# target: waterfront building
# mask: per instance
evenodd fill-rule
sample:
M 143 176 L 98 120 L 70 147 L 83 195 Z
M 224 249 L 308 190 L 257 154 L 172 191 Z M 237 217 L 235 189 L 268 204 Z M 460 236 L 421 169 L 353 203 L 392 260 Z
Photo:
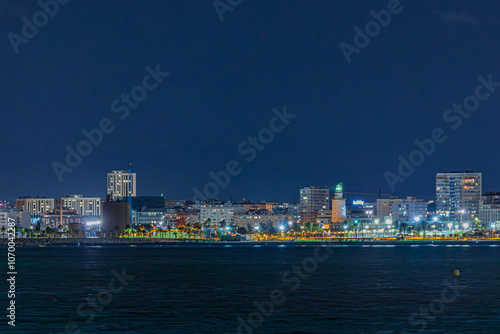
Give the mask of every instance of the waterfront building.
M 316 223 L 322 224 L 325 225 L 330 225 L 330 224 L 332 220 L 332 210 L 319 210 L 317 215 L 316 218 Z
M 427 216 L 427 201 L 423 199 L 416 197 L 412 197 L 410 196 L 405 199 L 401 199 L 392 203 L 392 220 L 396 222 L 397 221 L 409 221 L 411 222 L 416 221 L 425 220 Z
M 113 170 L 112 172 L 107 174 L 107 195 L 110 195 L 112 200 L 115 200 L 119 198 L 128 198 L 130 192 L 130 197 L 136 197 L 136 173 L 131 173 L 125 170 Z
M 488 229 L 492 224 L 500 224 L 500 202 L 492 201 L 491 198 L 485 198 L 484 199 L 480 201 L 480 204 L 478 218 Z
M 71 195 L 61 198 L 63 207 L 76 211 L 78 215 L 85 216 L 90 216 L 97 217 L 101 216 L 101 199 L 98 197 L 90 197 L 79 195 Z
M 193 226 L 201 223 L 200 218 L 200 210 L 198 206 L 190 201 L 188 206 L 188 202 L 182 205 L 171 206 L 166 208 L 166 212 L 164 216 L 165 225 L 169 225 L 171 226 L 178 225 Z M 195 209 L 193 205 L 197 207 Z
M 30 212 L 17 209 L 5 209 L 0 211 L 0 228 L 1 230 L 4 226 L 6 230 L 8 227 L 8 218 L 15 220 L 15 226 L 20 229 L 25 228 L 29 228 L 31 225 L 31 217 Z
M 53 210 L 55 201 L 53 198 L 41 197 L 22 197 L 17 199 L 16 200 L 16 208 L 20 210 L 28 211 L 32 216 L 40 215 L 43 213 L 48 212 Z
M 397 197 L 393 196 L 393 197 L 382 199 L 377 199 L 376 208 L 376 219 L 379 219 L 379 221 L 385 221 L 392 218 L 393 214 L 392 209 L 393 211 L 393 205 L 398 202 L 403 201 Z
M 200 219 L 201 223 L 205 223 L 209 218 L 212 224 L 221 224 L 223 221 L 226 225 L 230 225 L 234 223 L 234 217 L 236 214 L 240 214 L 244 213 L 244 209 L 242 205 L 237 205 L 230 203 L 226 203 L 222 205 L 202 204 L 196 205 L 192 207 L 200 210 Z
M 76 210 L 72 210 L 64 208 L 62 208 L 58 204 L 54 210 L 47 212 L 41 214 L 42 229 L 50 228 L 61 232 L 70 229 L 69 224 L 75 224 L 81 226 L 83 221 L 82 216 L 77 213 Z
M 280 226 L 287 229 L 293 224 L 294 220 L 294 216 L 285 212 L 287 211 L 282 211 L 278 210 L 278 212 L 271 211 L 264 209 L 260 209 L 258 210 L 250 210 L 244 213 L 234 215 L 234 224 L 238 227 L 243 227 L 249 230 L 253 231 L 260 230 L 262 231 L 276 229 L 274 230 L 278 230 Z
M 346 215 L 348 219 L 353 218 L 368 220 L 372 220 L 376 214 L 376 203 L 370 203 L 359 200 L 355 200 L 350 204 L 346 205 Z
M 482 194 L 482 173 L 477 173 L 470 171 L 463 172 L 437 173 L 436 178 L 436 208 L 437 214 L 451 220 L 460 220 L 469 221 L 479 214 L 479 206 Z
M 132 226 L 139 225 L 144 225 L 148 224 L 158 226 L 165 226 L 164 216 L 166 211 L 166 202 L 164 197 L 160 196 L 141 196 L 139 197 L 132 197 Z
M 328 187 L 321 187 L 311 186 L 309 187 L 305 187 L 300 189 L 300 220 L 302 223 L 311 222 L 315 221 L 319 210 L 328 210 L 329 208 L 330 195 Z
M 130 225 L 130 218 L 129 203 L 126 201 L 118 201 L 106 201 L 102 202 L 102 227 L 101 225 L 102 236 L 106 238 L 117 238 L 120 234 L 123 229 Z

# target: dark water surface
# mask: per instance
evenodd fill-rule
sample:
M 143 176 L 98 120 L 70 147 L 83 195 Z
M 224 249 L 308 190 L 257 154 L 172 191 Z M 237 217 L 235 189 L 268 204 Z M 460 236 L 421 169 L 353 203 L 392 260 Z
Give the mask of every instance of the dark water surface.
M 330 255 L 325 248 L 288 246 L 237 247 L 212 246 L 194 247 L 62 247 L 27 249 L 17 249 L 17 318 L 15 330 L 3 323 L 0 332 L 39 333 L 64 333 L 69 321 L 68 333 L 380 333 L 457 333 L 500 333 L 500 247 L 485 246 L 399 246 L 359 246 L 329 247 Z M 112 271 L 122 272 L 122 267 L 128 275 L 136 276 L 122 290 Z M 455 283 L 452 273 L 455 266 L 461 269 L 461 277 Z M 261 312 L 254 304 L 254 300 L 267 306 Z M 114 294 L 106 292 L 112 279 Z M 298 265 L 299 274 L 289 272 Z M 322 262 L 314 259 L 315 251 L 318 259 L 328 257 Z M 95 307 L 101 308 L 91 320 Z M 270 296 L 274 290 L 273 298 L 279 304 L 273 304 Z M 104 305 L 95 300 L 98 294 Z M 454 288 L 447 288 L 445 280 Z M 87 297 L 93 305 L 88 305 Z

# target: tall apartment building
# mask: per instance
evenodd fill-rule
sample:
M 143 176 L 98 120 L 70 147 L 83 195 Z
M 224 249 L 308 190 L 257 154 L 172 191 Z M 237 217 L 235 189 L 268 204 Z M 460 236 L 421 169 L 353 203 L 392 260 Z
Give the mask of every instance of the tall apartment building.
M 462 172 L 437 173 L 436 178 L 436 208 L 437 214 L 453 220 L 463 220 L 467 221 L 478 215 L 480 202 L 482 194 L 482 173 L 477 173 L 470 171 Z M 464 210 L 462 215 L 462 210 Z
M 131 173 L 125 170 L 113 170 L 112 172 L 107 174 L 107 194 L 111 196 L 112 200 L 115 200 L 119 198 L 126 198 L 129 196 L 129 192 L 132 197 L 136 197 L 136 173 Z
M 71 210 L 75 210 L 79 216 L 101 216 L 101 199 L 98 197 L 88 197 L 80 195 L 69 195 L 69 196 L 61 198 L 62 206 Z
M 309 186 L 311 187 L 300 188 L 300 219 L 302 223 L 311 222 L 315 221 L 319 210 L 328 210 L 330 203 L 330 193 L 328 187 L 321 187 Z
M 16 199 L 16 208 L 20 210 L 28 211 L 31 216 L 37 216 L 54 209 L 54 198 L 38 197 L 23 197 Z

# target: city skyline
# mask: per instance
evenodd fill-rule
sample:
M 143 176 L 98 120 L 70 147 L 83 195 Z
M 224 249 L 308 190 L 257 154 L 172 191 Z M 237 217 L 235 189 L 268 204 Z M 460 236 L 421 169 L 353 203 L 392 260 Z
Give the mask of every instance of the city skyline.
M 90 194 L 100 191 L 103 173 L 133 161 L 136 173 L 150 176 L 154 182 L 144 183 L 138 190 L 144 194 L 165 194 L 170 198 L 190 198 L 194 188 L 202 188 L 210 179 L 209 173 L 224 170 L 229 161 L 237 160 L 242 170 L 218 195 L 224 198 L 260 198 L 264 194 L 274 200 L 295 201 L 297 188 L 309 185 L 334 185 L 340 180 L 354 191 L 392 192 L 383 174 L 388 171 L 398 175 L 399 156 L 407 160 L 418 147 L 415 142 L 432 138 L 434 129 L 441 128 L 447 140 L 436 147 L 404 182 L 395 184 L 395 194 L 414 194 L 426 198 L 433 196 L 433 176 L 437 171 L 480 170 L 489 182 L 485 191 L 500 189 L 500 177 L 496 170 L 500 157 L 491 153 L 491 138 L 495 138 L 500 106 L 498 91 L 479 89 L 480 95 L 491 94 L 474 112 L 455 111 L 454 104 L 467 104 L 477 85 L 491 77 L 493 90 L 500 79 L 499 64 L 493 61 L 500 50 L 495 40 L 494 4 L 469 4 L 465 1 L 432 3 L 401 2 L 403 9 L 393 16 L 390 23 L 348 62 L 339 44 L 344 43 L 355 46 L 356 27 L 362 28 L 387 6 L 387 1 L 375 2 L 365 0 L 357 3 L 323 2 L 319 7 L 293 1 L 284 8 L 278 3 L 256 2 L 252 5 L 244 3 L 225 13 L 222 22 L 210 2 L 200 6 L 156 1 L 142 7 L 131 1 L 101 4 L 99 12 L 80 2 L 69 2 L 26 44 L 19 44 L 17 54 L 6 37 L 1 51 L 4 91 L 12 91 L 4 97 L 3 130 L 0 134 L 5 157 L 0 176 L 0 198 L 12 199 L 22 194 L 43 194 L 60 197 L 68 193 Z M 30 19 L 41 7 L 35 3 L 7 3 L 2 14 L 2 34 L 21 33 L 23 15 Z M 285 105 L 289 114 L 296 115 L 282 131 L 273 133 L 273 138 L 261 151 L 251 145 L 250 137 L 256 137 Z M 93 150 L 59 180 L 52 166 L 54 162 L 66 165 L 67 146 L 74 150 L 93 132 L 95 145 L 80 150 Z M 116 26 L 129 26 L 131 21 L 137 29 L 125 39 L 118 37 Z M 250 153 L 241 155 L 238 146 L 245 142 L 240 151 L 255 149 L 257 156 L 249 162 Z M 95 23 L 84 28 L 77 24 L 82 16 Z M 57 45 L 64 45 L 64 52 L 46 53 Z M 97 129 L 102 132 L 102 138 L 92 131 Z M 88 58 L 98 59 L 94 67 Z M 191 27 L 180 32 L 178 26 Z
M 157 196 L 161 195 L 170 200 L 197 200 L 204 201 L 209 200 L 240 201 L 245 200 L 257 202 L 272 201 L 276 201 L 284 203 L 301 203 L 301 192 L 302 188 L 316 187 L 329 189 L 330 195 L 335 193 L 335 189 L 339 182 L 345 186 L 344 182 L 338 181 L 333 185 L 329 186 L 314 184 L 316 185 L 301 185 L 296 192 L 296 196 L 295 200 L 285 200 L 269 198 L 250 198 L 244 195 L 240 198 L 226 197 L 219 196 L 210 198 L 197 198 L 196 193 L 187 198 L 181 198 L 169 197 L 167 193 L 163 192 L 156 194 L 137 192 L 137 188 L 136 184 L 137 178 L 135 170 L 131 173 L 133 176 L 133 193 L 132 197 L 139 196 Z M 0 200 L 7 200 L 15 203 L 15 199 L 29 197 L 38 198 L 63 198 L 76 195 L 81 196 L 82 193 L 84 197 L 98 197 L 105 200 L 108 194 L 113 199 L 125 196 L 118 196 L 110 194 L 110 177 L 113 178 L 113 175 L 122 175 L 127 178 L 130 173 L 126 170 L 114 169 L 107 172 L 107 184 L 106 191 L 98 191 L 90 193 L 83 193 L 78 191 L 72 192 L 68 192 L 55 196 L 51 195 L 47 192 L 40 194 L 22 194 L 12 198 L 0 198 Z M 396 197 L 403 198 L 407 196 L 413 196 L 430 201 L 437 200 L 436 189 L 436 177 L 440 174 L 460 174 L 467 173 L 484 174 L 481 172 L 466 170 L 462 171 L 454 170 L 452 171 L 438 172 L 434 174 L 433 180 L 434 180 L 433 194 L 427 198 L 417 193 L 399 194 L 396 193 L 392 194 L 384 192 L 380 188 L 368 194 L 365 190 L 353 189 L 348 189 L 349 196 L 356 194 L 354 197 L 366 201 L 370 199 L 375 199 L 381 195 L 385 197 L 389 195 Z M 489 189 L 486 183 L 486 189 L 481 188 L 481 195 L 493 192 L 498 192 L 498 189 Z M 139 179 L 140 180 L 145 176 L 140 176 Z M 480 186 L 485 186 L 482 182 Z

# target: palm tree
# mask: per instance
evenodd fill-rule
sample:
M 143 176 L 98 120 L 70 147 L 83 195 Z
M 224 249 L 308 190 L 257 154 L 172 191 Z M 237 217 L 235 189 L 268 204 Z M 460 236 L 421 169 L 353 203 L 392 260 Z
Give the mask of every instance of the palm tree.
M 221 229 L 225 228 L 227 223 L 226 222 L 225 220 L 222 220 L 219 224 L 221 228 Z
M 209 233 L 209 238 L 211 238 L 211 228 L 210 230 L 211 219 L 209 218 L 204 222 L 203 226 L 204 224 L 204 227 L 208 227 Z M 203 230 L 202 231 L 203 233 Z
M 202 233 L 201 235 L 202 229 L 202 224 L 200 223 L 196 223 L 195 222 L 194 227 L 200 237 L 201 240 L 202 238 Z
M 138 228 L 139 231 L 142 235 L 143 238 L 145 234 L 145 227 L 142 225 L 141 224 Z
M 114 228 L 114 232 L 115 238 L 118 238 L 120 235 L 120 229 L 118 225 L 117 224 Z
M 473 221 L 473 228 L 477 229 L 481 229 L 483 228 L 483 224 L 481 220 L 479 220 L 476 216 Z

